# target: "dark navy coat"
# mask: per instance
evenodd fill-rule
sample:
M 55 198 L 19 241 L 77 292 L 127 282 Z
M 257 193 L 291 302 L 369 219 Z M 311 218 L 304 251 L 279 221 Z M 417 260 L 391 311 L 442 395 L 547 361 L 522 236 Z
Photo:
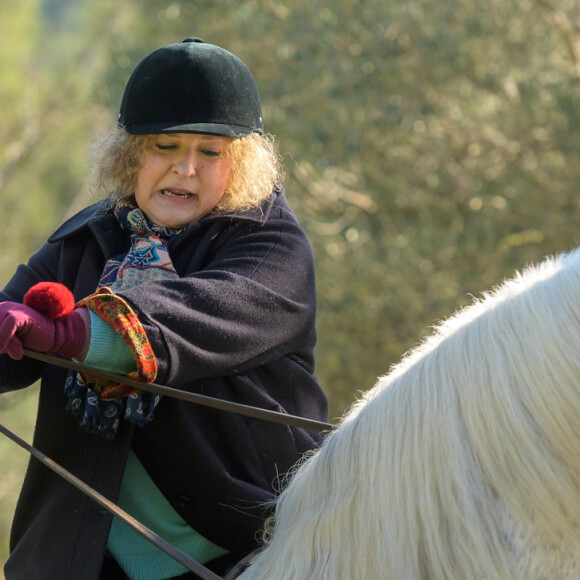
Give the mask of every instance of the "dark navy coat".
M 254 406 L 326 421 L 327 401 L 314 375 L 315 316 L 316 302 L 312 249 L 282 190 L 257 209 L 240 214 L 210 214 L 191 226 L 169 248 L 180 279 L 146 283 L 118 293 L 132 306 L 146 330 L 160 367 L 156 383 Z M 67 370 L 26 358 L 18 362 L 0 354 L 0 391 L 24 388 L 41 377 L 40 400 L 33 445 L 110 499 L 116 501 L 128 452 L 131 447 L 174 509 L 195 529 L 215 543 L 231 551 L 233 559 L 253 549 L 266 512 L 263 503 L 272 500 L 280 477 L 308 450 L 320 444 L 317 434 L 163 397 L 151 422 L 142 429 L 124 421 L 114 442 L 81 431 L 77 419 L 66 414 L 63 387 Z M 11 537 L 11 555 L 5 567 L 6 580 L 95 580 L 99 578 L 112 516 L 32 458 L 15 514 Z M 62 225 L 15 275 L 0 295 L 0 300 L 21 301 L 26 291 L 38 281 L 58 281 L 71 288 L 77 301 L 95 291 L 106 260 L 128 250 L 129 241 L 104 201 L 87 208 Z

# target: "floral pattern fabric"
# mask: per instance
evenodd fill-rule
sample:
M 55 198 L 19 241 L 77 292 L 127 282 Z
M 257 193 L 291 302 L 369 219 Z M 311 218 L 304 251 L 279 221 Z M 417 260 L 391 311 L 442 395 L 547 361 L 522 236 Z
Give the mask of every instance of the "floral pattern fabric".
M 136 370 L 128 374 L 131 378 L 145 382 L 153 382 L 157 374 L 157 362 L 145 331 L 138 318 L 129 305 L 116 292 L 148 281 L 179 278 L 169 255 L 168 241 L 183 231 L 166 228 L 151 223 L 139 208 L 126 198 L 117 202 L 113 210 L 122 229 L 131 235 L 131 247 L 125 255 L 117 256 L 107 261 L 96 292 L 77 303 L 77 307 L 86 307 L 112 326 L 130 349 L 136 363 Z M 65 392 L 68 398 L 67 411 L 80 418 L 80 424 L 84 429 L 113 439 L 122 418 L 143 427 L 153 418 L 153 413 L 161 397 L 156 394 L 138 390 L 123 384 L 71 371 L 65 384 Z

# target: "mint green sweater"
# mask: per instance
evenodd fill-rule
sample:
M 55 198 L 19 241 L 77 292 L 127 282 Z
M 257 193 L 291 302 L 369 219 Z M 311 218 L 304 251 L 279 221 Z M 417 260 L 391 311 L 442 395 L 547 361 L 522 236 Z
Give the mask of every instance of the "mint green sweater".
M 214 544 L 190 527 L 173 508 L 157 487 L 135 454 L 131 451 L 128 458 L 117 504 L 124 510 L 158 535 L 195 560 L 202 564 L 227 553 L 226 550 Z M 127 525 L 114 517 L 108 538 L 107 549 L 131 580 L 162 580 L 183 574 L 187 571 L 182 565 L 156 547 Z M 137 367 L 129 349 L 113 328 L 91 312 L 91 338 L 89 350 L 84 361 L 86 364 L 121 374 L 126 374 Z

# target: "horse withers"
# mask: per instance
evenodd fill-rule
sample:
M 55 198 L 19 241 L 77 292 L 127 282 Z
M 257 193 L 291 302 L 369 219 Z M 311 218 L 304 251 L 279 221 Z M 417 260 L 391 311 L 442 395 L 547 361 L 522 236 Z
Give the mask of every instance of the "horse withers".
M 346 413 L 337 429 L 329 435 L 319 451 L 304 459 L 290 478 L 275 507 L 275 515 L 269 523 L 264 548 L 252 558 L 239 580 L 412 580 L 417 579 L 444 580 L 568 580 L 580 578 L 580 249 L 528 268 L 439 325 L 428 339 L 411 351 Z

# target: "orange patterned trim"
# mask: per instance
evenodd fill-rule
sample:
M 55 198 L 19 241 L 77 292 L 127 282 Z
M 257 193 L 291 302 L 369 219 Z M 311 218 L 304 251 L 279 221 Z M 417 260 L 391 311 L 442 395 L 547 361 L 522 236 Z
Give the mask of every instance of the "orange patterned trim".
M 157 376 L 158 368 L 157 361 L 146 333 L 140 321 L 129 305 L 122 298 L 115 294 L 108 287 L 102 287 L 95 293 L 81 300 L 75 307 L 86 307 L 113 327 L 130 349 L 137 364 L 137 370 L 127 374 L 133 379 L 144 382 L 153 382 Z M 128 396 L 139 391 L 120 383 L 116 383 L 100 378 L 81 375 L 87 386 L 103 399 L 108 400 Z

